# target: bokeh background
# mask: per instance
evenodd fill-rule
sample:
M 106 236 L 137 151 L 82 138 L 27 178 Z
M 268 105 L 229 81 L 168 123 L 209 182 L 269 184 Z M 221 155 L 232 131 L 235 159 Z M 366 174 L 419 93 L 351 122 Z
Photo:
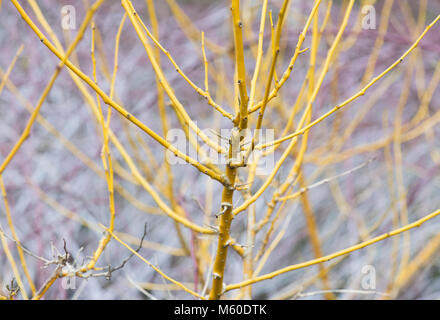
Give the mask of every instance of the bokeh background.
M 408 59 L 368 91 L 365 95 L 312 129 L 303 168 L 308 185 L 369 162 L 362 168 L 310 190 L 308 194 L 314 211 L 324 253 L 328 254 L 391 230 L 402 201 L 406 201 L 410 223 L 440 207 L 439 88 L 433 86 L 427 112 L 417 125 L 406 127 L 417 112 L 433 78 L 440 54 L 440 25 L 435 25 Z M 100 155 L 102 144 L 100 129 L 83 97 L 67 71 L 63 70 L 43 106 L 29 137 L 3 175 L 17 233 L 23 245 L 39 256 L 51 257 L 51 243 L 61 250 L 65 238 L 68 250 L 80 261 L 93 253 L 102 234 L 96 224 L 108 224 L 108 195 L 106 181 L 95 172 L 102 169 Z M 5 158 L 17 140 L 58 62 L 57 58 L 42 44 L 9 1 L 2 1 L 0 13 L 0 65 L 3 75 L 21 44 L 25 46 L 0 96 L 0 161 Z M 140 253 L 169 275 L 200 291 L 193 258 L 183 254 L 172 220 L 163 215 L 149 195 L 132 178 L 120 154 L 112 147 L 112 156 L 115 161 L 115 181 L 133 196 L 131 202 L 116 192 L 116 228 L 135 247 L 147 222 L 146 242 Z M 327 263 L 331 289 L 351 290 L 336 293 L 337 299 L 381 299 L 393 280 L 392 260 L 399 261 L 405 244 L 403 236 L 397 236 Z M 350 48 L 340 52 L 324 82 L 315 105 L 314 118 L 360 90 L 364 71 L 379 33 L 381 13 L 385 0 L 375 2 L 377 29 L 365 30 L 358 28 L 363 2 L 357 0 L 342 42 Z M 65 290 L 60 280 L 45 294 L 45 299 L 151 299 L 143 290 L 159 299 L 189 298 L 134 256 L 123 269 L 114 273 L 110 281 L 103 278 L 76 279 L 76 289 Z M 125 108 L 157 132 L 163 133 L 158 111 L 155 76 L 142 45 L 127 18 L 121 37 L 115 95 Z M 224 50 L 220 53 L 207 47 L 209 66 L 219 79 L 210 78 L 211 92 L 218 103 L 231 113 L 234 109 L 232 34 L 229 1 L 177 1 L 198 31 L 204 31 L 207 40 Z M 416 271 L 394 297 L 400 299 L 435 299 L 440 297 L 439 217 L 410 232 L 410 261 L 420 262 Z M 165 1 L 155 1 L 160 31 L 160 41 L 187 75 L 196 83 L 203 87 L 204 69 L 198 32 L 188 39 Z M 221 186 L 201 175 L 190 166 L 176 165 L 173 169 L 175 195 L 189 218 L 200 225 L 207 222 L 195 199 L 203 205 L 209 202 L 210 224 L 216 224 L 215 214 L 220 204 Z M 374 74 L 380 73 L 403 54 L 423 30 L 415 27 L 420 14 L 419 1 L 395 0 L 391 11 L 388 28 L 377 62 Z M 144 175 L 158 190 L 162 190 L 165 177 L 163 148 L 145 134 L 114 112 L 111 127 L 138 163 Z M 283 213 L 286 233 L 262 270 L 263 274 L 282 267 L 314 258 L 301 205 L 292 200 Z M 318 266 L 291 272 L 254 285 L 252 297 L 256 299 L 323 299 Z M 94 19 L 100 35 L 97 57 L 99 85 L 108 93 L 109 82 L 105 75 L 112 73 L 115 36 L 124 11 L 119 1 L 107 0 L 98 11 Z M 230 123 L 214 112 L 175 71 L 166 57 L 161 56 L 165 74 L 190 115 L 201 128 L 230 128 Z M 266 127 L 274 129 L 278 138 L 290 114 L 283 112 L 292 108 L 308 68 L 308 52 L 299 56 L 292 76 L 268 107 Z M 278 75 L 285 70 L 294 51 L 298 37 L 312 6 L 312 1 L 295 0 L 291 3 L 281 40 L 282 52 L 277 68 Z M 38 0 L 42 12 L 65 49 L 78 31 L 61 28 L 61 7 L 72 4 L 76 10 L 76 23 L 78 28 L 90 3 L 77 0 L 66 1 Z M 409 94 L 401 115 L 403 136 L 417 126 L 421 133 L 403 140 L 401 147 L 404 199 L 397 189 L 394 138 L 396 115 L 402 92 Z M 246 56 L 251 62 L 257 39 L 261 1 L 242 1 L 246 51 Z M 329 24 L 323 33 L 317 64 L 321 65 L 341 21 L 346 1 L 333 1 Z M 91 78 L 92 68 L 90 55 L 91 33 L 89 28 L 71 59 Z M 130 254 L 126 249 L 112 240 L 98 264 L 116 266 Z M 227 284 L 242 281 L 242 259 L 230 249 L 225 280 Z M 32 277 L 39 288 L 49 276 L 53 267 L 44 268 L 39 260 L 26 256 Z M 374 266 L 377 293 L 362 293 L 363 267 Z M 14 276 L 2 249 L 0 252 L 0 287 L 3 292 Z M 232 234 L 239 243 L 245 243 L 246 218 L 244 214 L 233 221 Z M 257 217 L 261 218 L 276 186 L 276 181 L 256 204 Z M 425 26 L 440 13 L 440 1 L 427 0 Z M 150 23 L 145 1 L 134 0 L 133 5 L 149 27 Z M 275 21 L 282 1 L 270 0 L 269 5 Z M 282 181 L 295 158 L 291 157 L 277 174 Z M 3 205 L 0 205 L 0 221 L 5 233 L 9 234 Z M 359 122 L 347 138 L 337 142 L 340 137 L 359 117 Z M 41 29 L 29 4 L 23 0 L 21 4 Z M 415 69 L 408 78 L 407 71 L 412 55 L 416 55 Z M 170 128 L 180 126 L 170 107 Z M 270 45 L 270 30 L 266 21 L 265 50 Z M 197 236 L 183 228 L 184 236 L 190 241 Z M 323 1 L 319 19 L 324 17 L 327 1 Z M 258 179 L 251 188 L 254 193 L 262 182 Z M 302 47 L 310 47 L 310 32 Z M 250 75 L 255 65 L 252 61 L 247 67 Z M 428 247 L 430 251 L 421 258 L 420 253 Z M 75 147 L 66 149 L 66 139 Z M 14 242 L 9 241 L 10 248 L 16 253 Z M 226 297 L 233 298 L 237 292 L 231 292 Z M 280 158 L 282 147 L 274 156 Z

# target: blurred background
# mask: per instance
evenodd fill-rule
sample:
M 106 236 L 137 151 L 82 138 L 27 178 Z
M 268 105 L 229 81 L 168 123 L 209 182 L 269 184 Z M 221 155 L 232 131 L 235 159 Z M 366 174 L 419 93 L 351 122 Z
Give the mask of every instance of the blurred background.
M 302 168 L 307 185 L 344 173 L 307 192 L 314 213 L 323 253 L 329 254 L 404 225 L 402 210 L 407 211 L 408 223 L 417 220 L 439 208 L 440 132 L 439 81 L 440 27 L 437 23 L 405 61 L 368 90 L 366 94 L 311 129 Z M 39 256 L 51 258 L 51 243 L 62 252 L 64 238 L 67 248 L 79 262 L 92 255 L 102 234 L 97 223 L 108 225 L 108 192 L 101 161 L 102 138 L 100 128 L 89 105 L 68 71 L 64 68 L 44 103 L 29 136 L 3 175 L 16 232 L 23 246 Z M 440 219 L 436 218 L 409 232 L 408 241 L 400 235 L 326 263 L 329 285 L 338 299 L 436 299 L 440 297 Z M 359 91 L 371 78 L 365 79 L 365 73 L 379 38 L 383 38 L 372 75 L 378 75 L 401 56 L 440 12 L 440 2 L 436 0 L 419 1 L 395 0 L 392 4 L 385 33 L 381 33 L 385 1 L 356 1 L 338 51 L 315 102 L 312 118 L 316 118 Z M 154 1 L 159 25 L 160 42 L 194 83 L 203 88 L 204 74 L 200 32 L 205 33 L 211 95 L 227 112 L 235 113 L 233 42 L 229 1 Z M 185 252 L 174 229 L 174 222 L 163 214 L 149 195 L 132 176 L 120 153 L 112 146 L 115 175 L 116 230 L 135 249 L 147 223 L 146 241 L 139 252 L 166 273 L 200 293 L 209 264 L 203 263 L 201 277 L 198 273 L 194 246 L 200 238 L 211 253 L 217 239 L 197 235 L 182 227 L 183 238 L 187 239 L 191 255 Z M 0 95 L 0 161 L 4 160 L 18 139 L 59 61 L 40 41 L 9 1 L 2 1 L 0 13 L 0 65 L 2 79 L 20 45 L 25 45 Z M 46 292 L 45 299 L 160 299 L 191 298 L 134 256 L 108 280 L 104 277 L 73 280 L 75 289 L 65 289 L 60 279 Z M 141 42 L 128 18 L 122 30 L 119 51 L 119 66 L 115 87 L 115 98 L 131 113 L 158 133 L 163 134 L 158 108 L 155 75 Z M 173 170 L 175 197 L 189 219 L 200 225 L 215 225 L 223 187 L 187 165 L 174 165 Z M 300 200 L 292 200 L 282 210 L 269 243 L 284 229 L 284 234 L 261 271 L 261 275 L 289 265 L 315 258 Z M 114 111 L 110 127 L 133 158 L 144 176 L 158 191 L 165 195 L 164 148 Z M 287 273 L 252 286 L 252 299 L 324 299 L 317 265 Z M 109 93 L 116 34 L 124 12 L 119 1 L 108 0 L 96 11 L 98 85 Z M 231 128 L 230 121 L 218 114 L 179 75 L 163 54 L 160 59 L 166 76 L 188 113 L 201 129 Z M 78 0 L 64 1 L 38 0 L 38 6 L 65 50 L 74 38 L 91 2 Z M 309 68 L 309 51 L 299 55 L 292 75 L 267 108 L 265 127 L 275 129 L 276 138 L 281 136 Z M 281 52 L 277 67 L 278 78 L 286 69 L 314 1 L 292 0 L 281 39 Z M 247 70 L 250 80 L 254 68 L 262 1 L 241 1 Z M 339 27 L 348 1 L 333 1 L 317 55 L 318 72 Z M 275 190 L 285 178 L 295 158 L 294 153 L 281 168 L 274 182 L 256 203 L 257 220 L 262 218 Z M 90 27 L 70 60 L 92 78 Z M 112 239 L 97 265 L 117 266 L 130 255 L 126 249 Z M 229 284 L 243 281 L 242 259 L 235 251 L 229 250 L 225 282 Z M 50 275 L 54 267 L 44 268 L 41 261 L 26 254 L 29 271 L 38 289 Z M 14 276 L 2 248 L 0 254 L 0 289 L 4 294 Z M 233 221 L 232 234 L 238 243 L 246 243 L 246 212 Z M 62 28 L 62 8 L 65 4 L 75 7 L 76 30 Z M 371 3 L 375 10 L 376 28 L 364 29 L 362 7 Z M 133 0 L 133 4 L 148 28 L 152 25 L 145 0 Z M 45 30 L 28 1 L 22 0 L 21 5 L 40 29 Z M 181 124 L 167 101 L 169 128 L 179 128 Z M 276 23 L 282 1 L 272 0 L 267 3 Z M 0 223 L 6 235 L 10 234 L 3 203 L 0 207 Z M 270 24 L 267 18 L 264 47 L 266 53 L 270 49 Z M 330 1 L 322 1 L 318 21 L 323 22 Z M 183 10 L 187 20 L 178 20 L 169 3 Z M 409 252 L 409 264 L 402 267 L 400 262 L 405 249 Z M 307 32 L 303 48 L 311 46 L 311 32 Z M 259 177 L 250 188 L 257 191 L 264 177 Z M 255 241 L 261 244 L 269 223 Z M 14 241 L 7 241 L 18 262 Z M 285 147 L 284 143 L 273 155 L 278 159 Z M 225 298 L 234 298 L 238 292 L 230 291 Z M 365 277 L 374 274 L 374 283 L 368 282 Z M 86 85 L 85 89 L 94 98 L 94 92 Z M 402 273 L 395 291 L 391 290 Z M 258 101 L 264 92 L 257 92 Z

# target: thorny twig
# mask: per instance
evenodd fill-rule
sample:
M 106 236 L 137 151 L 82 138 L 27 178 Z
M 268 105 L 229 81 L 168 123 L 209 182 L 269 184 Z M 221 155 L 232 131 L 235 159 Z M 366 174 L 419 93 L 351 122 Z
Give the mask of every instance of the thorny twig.
M 134 253 L 132 253 L 125 259 L 122 262 L 119 266 L 115 267 L 108 265 L 106 272 L 94 273 L 87 273 L 91 270 L 84 272 L 80 270 L 87 264 L 84 260 L 82 263 L 78 264 L 76 260 L 67 249 L 67 244 L 65 239 L 63 239 L 63 246 L 64 254 L 61 254 L 51 241 L 51 247 L 53 258 L 52 260 L 48 260 L 33 253 L 21 245 L 24 252 L 44 262 L 44 268 L 50 265 L 56 265 L 55 269 L 50 276 L 44 283 L 38 291 L 36 297 L 42 296 L 50 285 L 58 278 L 69 276 L 70 277 L 74 276 L 85 279 L 92 277 L 104 277 L 108 280 L 111 280 L 112 273 L 122 269 L 131 258 L 133 257 Z M 138 248 L 134 251 L 138 252 L 142 248 L 144 239 L 145 239 L 147 232 L 147 222 L 144 225 L 144 230 Z M 80 251 L 82 251 L 81 247 Z

